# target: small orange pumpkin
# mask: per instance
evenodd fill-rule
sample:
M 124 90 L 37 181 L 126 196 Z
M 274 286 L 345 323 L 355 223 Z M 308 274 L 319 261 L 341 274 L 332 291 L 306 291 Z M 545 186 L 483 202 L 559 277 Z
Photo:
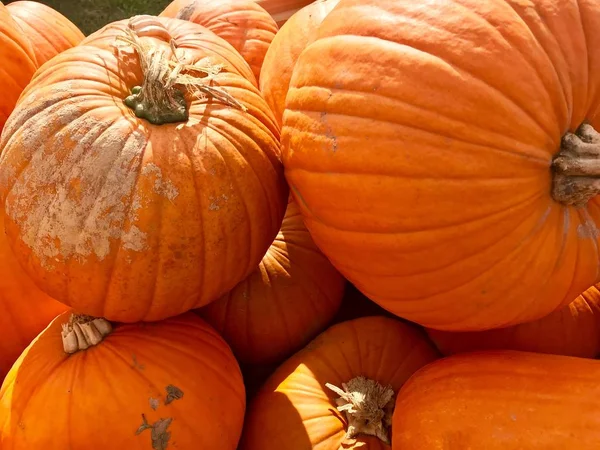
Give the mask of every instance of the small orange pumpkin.
M 7 8 L 13 18 L 18 24 L 32 44 L 38 67 L 59 53 L 80 43 L 86 37 L 70 20 L 54 9 L 40 2 L 24 0 L 8 3 Z
M 285 107 L 285 101 L 293 71 L 297 60 L 304 48 L 315 39 L 319 25 L 331 10 L 338 4 L 339 0 L 317 0 L 294 14 L 279 31 L 273 40 L 265 56 L 260 76 L 259 83 L 261 92 L 274 113 L 280 125 Z
M 513 351 L 492 351 L 467 353 L 440 359 L 419 370 L 404 384 L 397 396 L 393 418 L 392 448 L 403 450 L 461 449 L 510 450 L 596 450 L 600 441 L 600 406 L 596 400 L 600 395 L 600 361 L 581 358 Z
M 228 42 L 236 49 L 249 64 L 258 81 L 266 53 L 279 28 L 269 13 L 252 0 L 175 0 L 160 14 L 161 16 L 188 20 L 203 26 Z
M 230 45 L 198 24 L 164 17 L 137 16 L 131 20 L 113 23 L 44 64 L 23 94 L 0 141 L 0 193 L 6 205 L 5 223 L 8 239 L 19 261 L 41 289 L 79 312 L 120 322 L 163 320 L 216 300 L 255 270 L 280 228 L 289 196 L 280 159 L 278 126 L 256 86 L 246 77 L 253 77 L 248 66 Z
M 428 329 L 428 334 L 441 352 L 446 355 L 481 350 L 493 350 L 498 349 L 515 350 L 592 358 L 600 356 L 600 292 L 596 285 L 587 290 L 568 305 L 538 320 L 517 325 L 511 327 L 475 332 L 450 332 Z
M 308 343 L 330 323 L 340 306 L 346 281 L 316 247 L 303 223 L 302 217 L 295 202 L 290 201 L 279 233 L 256 270 L 224 297 L 201 309 L 197 312 L 217 329 L 231 346 L 239 361 L 250 364 L 279 362 Z
M 41 291 L 37 287 L 21 268 L 8 244 L 4 229 L 4 210 L 0 206 L 0 328 L 1 332 L 0 345 L 0 384 L 4 378 L 6 374 L 22 352 L 41 331 L 58 315 L 67 309 L 66 306 L 49 297 Z
M 0 81 L 2 85 L 2 93 L 0 97 L 0 134 L 7 119 L 11 113 L 21 93 L 31 79 L 37 67 L 34 50 L 24 33 L 12 17 L 8 9 L 0 1 Z
M 302 450 L 315 448 L 332 449 L 389 449 L 389 434 L 395 394 L 414 372 L 437 358 L 438 353 L 422 330 L 394 319 L 382 317 L 366 317 L 337 324 L 328 329 L 277 369 L 253 399 L 249 407 L 240 450 Z
M 0 446 L 1 450 L 64 449 L 72 448 L 92 450 L 121 449 L 235 450 L 242 430 L 245 407 L 244 385 L 239 366 L 226 343 L 209 325 L 192 313 L 154 323 L 112 325 L 103 319 L 72 315 L 68 311 L 58 317 L 26 349 L 7 376 L 0 390 Z

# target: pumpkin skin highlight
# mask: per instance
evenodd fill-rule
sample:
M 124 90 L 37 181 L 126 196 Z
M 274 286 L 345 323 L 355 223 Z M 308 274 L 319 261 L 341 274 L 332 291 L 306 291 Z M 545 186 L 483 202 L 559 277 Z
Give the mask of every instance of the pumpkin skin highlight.
M 21 0 L 9 4 L 6 6 L 11 15 L 21 28 L 31 43 L 38 67 L 59 53 L 80 43 L 86 37 L 72 22 L 60 13 L 47 5 L 38 2 L 26 0 Z
M 597 286 L 593 286 L 584 292 L 568 305 L 538 320 L 505 328 L 476 332 L 448 332 L 430 329 L 426 331 L 443 355 L 476 351 L 502 349 L 554 354 L 587 358 L 597 358 L 600 354 L 600 292 Z
M 0 384 L 19 356 L 30 343 L 55 317 L 66 310 L 66 306 L 49 297 L 39 289 L 21 268 L 13 254 L 5 235 L 3 218 L 4 214 L 3 208 L 0 207 L 0 311 L 0 330 L 2 330 L 2 339 L 0 339 Z
M 231 44 L 249 64 L 258 81 L 266 53 L 278 30 L 277 25 L 269 13 L 252 0 L 174 0 L 160 15 L 162 16 L 183 19 L 202 25 Z
M 250 403 L 240 448 L 242 450 L 280 450 L 303 450 L 313 448 L 321 450 L 338 450 L 342 444 L 347 448 L 390 449 L 374 436 L 359 436 L 353 441 L 344 440 L 346 421 L 344 416 L 336 410 L 336 394 L 325 387 L 325 382 L 338 386 L 359 375 L 372 379 L 384 385 L 390 384 L 396 392 L 414 372 L 437 358 L 439 354 L 422 331 L 417 328 L 394 319 L 382 317 L 366 317 L 334 325 L 320 335 L 302 350 L 283 363 L 268 380 Z
M 269 12 L 280 28 L 296 13 L 302 8 L 315 2 L 312 0 L 254 0 L 263 8 Z
M 140 430 L 143 414 L 149 424 L 154 424 L 161 419 L 173 419 L 166 431 L 172 433 L 165 448 L 227 450 L 235 450 L 241 433 L 245 406 L 244 384 L 238 364 L 226 343 L 209 325 L 192 313 L 154 323 L 117 325 L 111 334 L 97 345 L 70 355 L 64 352 L 61 340 L 61 328 L 70 316 L 69 311 L 58 317 L 25 351 L 8 375 L 0 391 L 0 445 L 3 450 L 28 450 L 33 448 L 62 449 L 70 448 L 96 450 L 114 448 L 147 450 L 153 448 L 150 430 Z M 167 386 L 173 386 L 183 393 L 182 398 L 168 400 Z M 49 398 L 52 405 L 53 414 L 47 414 Z
M 158 321 L 204 305 L 228 292 L 255 269 L 279 230 L 289 196 L 280 159 L 277 124 L 257 89 L 244 75 L 252 76 L 247 65 L 230 45 L 199 25 L 175 19 L 141 16 L 136 19 L 143 43 L 168 49 L 171 37 L 190 63 L 206 58 L 225 67 L 211 81 L 213 87 L 226 90 L 246 108 L 246 112 L 219 102 L 191 98 L 187 122 L 155 125 L 137 117 L 122 101 L 143 81 L 138 56 L 128 48 L 114 49 L 115 36 L 122 35 L 128 21 L 114 23 L 87 38 L 82 44 L 62 53 L 42 67 L 21 98 L 0 144 L 0 193 L 6 205 L 5 225 L 8 237 L 20 263 L 43 291 L 81 313 L 120 322 Z
M 275 117 L 280 125 L 285 107 L 285 101 L 294 67 L 299 56 L 306 46 L 315 39 L 319 25 L 331 10 L 338 4 L 340 0 L 317 0 L 294 14 L 279 31 L 273 40 L 266 54 L 262 68 L 259 83 L 261 92 L 274 113 Z
M 404 450 L 427 450 L 440 448 L 506 450 L 560 450 L 567 449 L 592 450 L 597 448 L 600 437 L 600 408 L 595 400 L 600 393 L 600 386 L 597 381 L 600 376 L 600 362 L 596 360 L 507 350 L 469 353 L 443 358 L 421 369 L 407 381 L 398 394 L 393 420 L 392 447 Z
M 224 297 L 196 311 L 222 335 L 232 348 L 239 361 L 248 364 L 268 364 L 280 361 L 304 346 L 329 324 L 339 309 L 347 282 L 316 247 L 303 223 L 302 217 L 295 202 L 290 201 L 279 233 L 256 270 Z
M 448 0 L 428 9 L 410 0 L 344 0 L 322 21 L 318 38 L 303 51 L 296 65 L 287 97 L 282 130 L 282 146 L 287 179 L 314 241 L 339 271 L 368 297 L 396 315 L 431 328 L 452 331 L 475 331 L 509 326 L 541 318 L 569 302 L 599 279 L 598 227 L 600 210 L 597 196 L 581 207 L 566 206 L 553 200 L 551 164 L 566 132 L 574 132 L 585 120 L 598 120 L 600 83 L 600 36 L 592 31 L 600 27 L 600 9 L 596 2 L 502 1 Z
M 34 52 L 29 41 L 23 31 L 15 21 L 6 7 L 0 1 L 0 80 L 3 86 L 3 93 L 0 97 L 0 134 L 7 119 L 11 113 L 21 93 L 31 79 L 36 69 L 36 61 Z

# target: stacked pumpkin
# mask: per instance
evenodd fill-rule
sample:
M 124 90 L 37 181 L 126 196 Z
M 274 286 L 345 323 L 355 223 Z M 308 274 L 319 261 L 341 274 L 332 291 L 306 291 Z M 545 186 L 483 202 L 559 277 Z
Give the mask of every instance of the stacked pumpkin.
M 600 9 L 592 2 L 446 0 L 431 6 L 411 1 L 357 0 L 277 1 L 239 0 L 176 0 L 158 17 L 142 15 L 110 24 L 85 39 L 69 21 L 51 9 L 24 1 L 0 10 L 0 76 L 10 90 L 0 103 L 0 266 L 9 277 L 0 282 L 0 300 L 9 312 L 0 322 L 9 339 L 0 344 L 0 376 L 8 371 L 0 392 L 0 448 L 10 450 L 41 448 L 317 449 L 546 448 L 596 449 L 600 409 L 587 400 L 598 393 L 600 339 L 598 158 L 600 154 L 600 35 Z M 51 16 L 62 25 L 47 27 Z

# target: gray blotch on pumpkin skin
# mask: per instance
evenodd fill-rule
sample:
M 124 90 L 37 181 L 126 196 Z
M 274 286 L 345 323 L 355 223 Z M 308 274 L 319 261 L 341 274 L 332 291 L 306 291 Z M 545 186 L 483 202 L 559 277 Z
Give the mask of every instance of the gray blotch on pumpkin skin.
M 174 401 L 174 400 L 178 400 L 182 398 L 184 394 L 182 390 L 177 387 L 172 385 L 168 385 L 166 388 L 167 394 L 165 402 L 165 405 L 167 405 Z

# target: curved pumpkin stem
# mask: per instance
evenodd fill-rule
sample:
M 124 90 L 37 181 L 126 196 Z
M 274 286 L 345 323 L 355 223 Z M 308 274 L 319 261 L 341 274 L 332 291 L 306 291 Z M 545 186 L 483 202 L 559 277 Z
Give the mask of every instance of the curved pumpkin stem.
M 568 206 L 583 207 L 593 197 L 600 193 L 600 134 L 591 125 L 584 123 L 577 129 L 575 133 L 567 132 L 562 140 L 560 152 L 554 158 L 552 162 L 553 178 L 552 197 L 558 202 Z
M 389 431 L 391 425 L 395 399 L 395 395 L 391 386 L 383 386 L 376 381 L 360 376 L 342 384 L 343 390 L 327 382 L 325 386 L 340 396 L 336 401 L 338 411 L 346 413 L 347 427 L 346 439 L 355 439 L 359 434 L 375 436 L 386 444 L 390 446 Z
M 112 332 L 112 326 L 105 318 L 96 318 L 84 315 L 72 314 L 69 319 L 68 323 L 62 325 L 62 340 L 65 353 L 72 354 L 98 344 L 108 335 Z
M 222 103 L 246 111 L 245 107 L 220 87 L 211 86 L 211 80 L 223 69 L 223 65 L 206 63 L 202 64 L 186 64 L 177 53 L 177 48 L 168 31 L 158 20 L 149 16 L 135 16 L 130 21 L 124 35 L 118 39 L 134 49 L 138 56 L 144 80 L 142 85 L 133 87 L 130 95 L 124 100 L 125 104 L 133 110 L 136 116 L 157 125 L 187 121 L 189 114 L 189 107 L 185 93 L 198 94 L 204 97 L 214 99 Z M 151 37 L 167 42 L 169 46 L 152 44 L 141 39 L 145 37 Z

